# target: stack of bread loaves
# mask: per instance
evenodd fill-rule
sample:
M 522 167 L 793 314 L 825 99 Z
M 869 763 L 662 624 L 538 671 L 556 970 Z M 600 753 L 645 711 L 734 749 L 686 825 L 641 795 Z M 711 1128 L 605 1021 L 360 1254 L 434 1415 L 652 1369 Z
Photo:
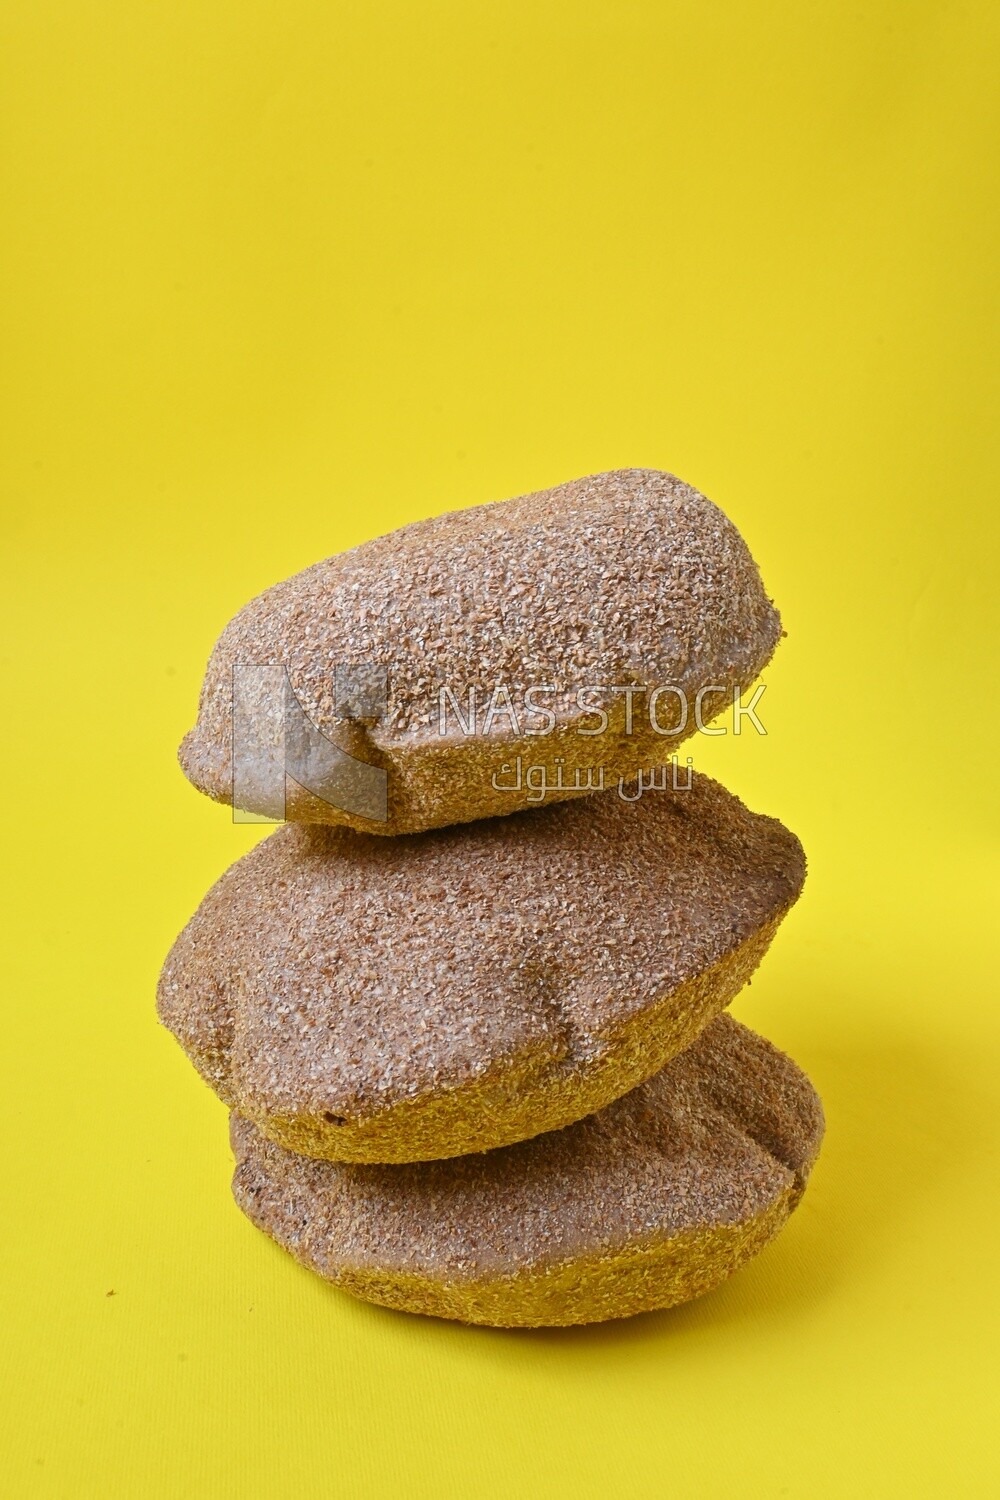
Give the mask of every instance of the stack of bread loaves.
M 287 821 L 221 877 L 175 943 L 159 980 L 159 1013 L 203 1077 L 231 1109 L 235 1199 L 248 1217 L 310 1268 L 354 1294 L 393 1307 L 498 1326 L 570 1324 L 677 1304 L 714 1287 L 774 1237 L 800 1198 L 823 1135 L 822 1107 L 808 1080 L 784 1054 L 722 1012 L 755 970 L 805 878 L 801 845 L 778 821 L 754 814 L 675 753 L 684 738 L 739 701 L 774 652 L 781 625 L 740 534 L 713 504 L 674 477 L 655 471 L 619 471 L 416 524 L 318 564 L 251 601 L 224 630 L 209 663 L 196 726 L 180 748 L 184 772 L 201 790 L 258 818 Z

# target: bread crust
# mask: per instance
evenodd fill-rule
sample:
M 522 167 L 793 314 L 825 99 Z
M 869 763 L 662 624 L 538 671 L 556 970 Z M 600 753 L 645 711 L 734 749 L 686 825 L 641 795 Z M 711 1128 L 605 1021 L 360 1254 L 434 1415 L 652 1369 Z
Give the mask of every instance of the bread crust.
M 233 802 L 233 670 L 278 665 L 286 668 L 296 707 L 318 737 L 384 777 L 385 808 L 285 777 L 281 714 L 264 694 L 249 697 L 245 717 L 255 749 L 241 748 L 237 803 L 251 814 L 346 826 L 378 835 L 394 835 L 515 812 L 538 800 L 524 773 L 516 787 L 506 767 L 530 768 L 534 787 L 544 780 L 549 802 L 585 794 L 588 777 L 608 785 L 669 760 L 680 744 L 754 682 L 770 659 L 781 635 L 781 622 L 741 535 L 715 504 L 674 476 L 653 470 L 621 470 L 580 479 L 556 488 L 415 523 L 313 566 L 253 599 L 225 628 L 208 663 L 196 724 L 179 747 L 180 765 L 195 787 L 222 803 Z M 388 694 L 382 705 L 346 710 L 337 698 L 336 671 L 384 674 Z M 525 707 L 530 689 L 551 713 L 551 721 Z M 473 727 L 468 705 L 470 690 L 478 706 Z M 509 714 L 497 692 L 510 694 Z
M 800 844 L 778 821 L 752 814 L 718 784 L 697 775 L 690 789 L 625 805 L 615 793 L 391 842 L 333 829 L 287 826 L 263 841 L 218 882 L 176 942 L 160 976 L 158 1010 L 199 1071 L 225 1102 L 291 1150 L 347 1161 L 417 1161 L 487 1150 L 567 1125 L 633 1088 L 688 1045 L 750 979 L 802 885 L 806 868 Z
M 761 1250 L 777 1234 L 800 1199 L 823 1139 L 823 1107 L 807 1078 L 786 1056 L 728 1016 L 713 1020 L 692 1047 L 632 1093 L 567 1129 L 477 1157 L 406 1166 L 365 1167 L 311 1160 L 290 1153 L 234 1114 L 230 1131 L 236 1160 L 233 1191 L 242 1212 L 309 1268 L 355 1296 L 397 1309 L 501 1327 L 564 1325 L 605 1320 L 675 1305 L 711 1290 Z

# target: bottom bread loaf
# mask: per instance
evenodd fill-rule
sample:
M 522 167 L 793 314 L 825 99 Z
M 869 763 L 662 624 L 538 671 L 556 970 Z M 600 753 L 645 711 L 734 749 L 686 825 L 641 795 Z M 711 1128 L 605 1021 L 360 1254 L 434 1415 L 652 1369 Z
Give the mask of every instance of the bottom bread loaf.
M 248 1121 L 232 1115 L 231 1136 L 236 1159 L 233 1194 L 246 1215 L 311 1270 L 358 1297 L 398 1309 L 495 1326 L 569 1325 L 616 1318 L 682 1303 L 720 1284 L 773 1239 L 799 1201 L 822 1140 L 821 1101 L 800 1068 L 765 1040 L 724 1014 L 659 1073 L 603 1110 L 559 1131 L 485 1153 L 406 1165 L 359 1165 L 304 1158 L 270 1140 Z

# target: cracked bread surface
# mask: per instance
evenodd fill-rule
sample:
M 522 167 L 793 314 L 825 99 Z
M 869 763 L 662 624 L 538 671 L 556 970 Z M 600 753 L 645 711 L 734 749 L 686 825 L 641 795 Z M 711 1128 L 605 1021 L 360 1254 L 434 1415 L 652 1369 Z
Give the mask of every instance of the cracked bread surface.
M 263 841 L 219 879 L 173 946 L 158 987 L 158 1013 L 219 1097 L 277 1141 L 313 1157 L 376 1162 L 418 1161 L 489 1149 L 567 1125 L 625 1093 L 686 1047 L 748 980 L 801 887 L 806 867 L 800 843 L 776 820 L 751 813 L 719 784 L 696 774 L 690 789 L 658 793 L 628 805 L 613 792 L 498 819 L 388 841 L 325 826 L 287 825 Z
M 665 762 L 679 743 L 722 710 L 758 677 L 782 634 L 780 621 L 742 536 L 717 506 L 674 475 L 632 468 L 594 475 L 536 493 L 451 513 L 413 524 L 325 560 L 270 588 L 245 606 L 224 629 L 209 660 L 195 724 L 178 752 L 184 773 L 199 790 L 224 803 L 233 800 L 233 670 L 253 666 L 283 666 L 305 717 L 323 739 L 350 757 L 309 787 L 280 775 L 285 818 L 334 823 L 389 835 L 515 812 L 537 800 L 525 784 L 511 788 L 502 768 L 521 759 L 537 780 L 544 774 L 553 800 L 578 795 L 576 775 L 616 779 Z M 273 817 L 275 767 L 284 755 L 282 713 L 261 690 L 249 689 L 244 714 L 256 749 L 240 751 L 239 805 Z M 344 707 L 338 700 L 337 671 L 363 674 L 384 671 L 388 694 L 381 706 Z M 350 791 L 368 766 L 385 775 L 386 807 L 377 811 Z M 442 689 L 451 691 L 464 719 L 440 706 Z M 488 708 L 500 688 L 510 694 L 511 714 L 502 699 L 492 719 Z M 529 688 L 553 719 L 526 708 Z
M 502 1326 L 558 1325 L 603 1320 L 676 1304 L 713 1288 L 761 1249 L 778 1232 L 802 1194 L 824 1133 L 822 1105 L 809 1080 L 789 1058 L 728 1015 L 712 1020 L 692 1045 L 644 1083 L 598 1112 L 564 1129 L 486 1153 L 443 1161 L 377 1166 L 318 1161 L 291 1153 L 234 1113 L 231 1119 L 235 1199 L 247 1217 L 312 1270 L 357 1296 L 403 1310 Z

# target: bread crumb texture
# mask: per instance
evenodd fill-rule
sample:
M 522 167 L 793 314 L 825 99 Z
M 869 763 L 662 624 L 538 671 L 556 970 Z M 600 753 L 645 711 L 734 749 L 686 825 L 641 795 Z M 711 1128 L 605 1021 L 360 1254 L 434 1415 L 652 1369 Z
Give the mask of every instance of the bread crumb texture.
M 789 1058 L 730 1017 L 720 1016 L 660 1072 L 604 1109 L 568 1127 L 499 1150 L 443 1161 L 381 1166 L 319 1161 L 290 1152 L 234 1113 L 231 1119 L 235 1199 L 246 1215 L 304 1265 L 357 1297 L 398 1309 L 496 1326 L 564 1325 L 599 1321 L 675 1305 L 713 1289 L 759 1251 L 777 1233 L 800 1198 L 823 1137 L 823 1108 L 809 1081 Z
M 284 814 L 292 820 L 344 824 L 376 834 L 403 833 L 512 812 L 532 803 L 528 788 L 493 784 L 502 767 L 520 756 L 562 798 L 574 795 L 576 773 L 618 778 L 661 763 L 696 726 L 696 696 L 705 722 L 718 714 L 761 673 L 781 637 L 780 620 L 739 531 L 712 502 L 671 474 L 635 468 L 595 475 L 531 495 L 454 512 L 411 525 L 318 563 L 256 597 L 226 626 L 209 659 L 196 725 L 179 749 L 182 769 L 195 786 L 223 803 L 233 799 L 233 670 L 256 666 L 284 666 L 298 702 L 315 731 L 352 758 L 387 773 L 387 816 L 343 806 L 323 789 L 288 781 Z M 274 709 L 251 693 L 243 708 L 261 759 L 241 758 L 240 803 L 249 811 L 272 816 L 274 757 L 283 754 Z M 383 671 L 387 695 L 379 708 L 347 710 L 337 699 L 337 670 L 349 677 Z M 478 707 L 472 736 L 440 708 L 442 689 L 452 690 L 469 724 L 469 691 Z M 553 712 L 552 724 L 523 710 L 528 688 Z M 646 695 L 669 685 L 651 723 L 646 698 L 628 699 L 626 686 Z M 585 701 L 604 706 L 606 727 L 576 700 L 580 688 L 601 690 Z M 516 714 L 488 716 L 497 689 L 508 691 Z
M 800 843 L 779 821 L 751 813 L 719 784 L 696 774 L 689 790 L 662 792 L 628 805 L 614 791 L 500 819 L 387 840 L 327 826 L 284 825 L 235 864 L 214 886 L 175 943 L 159 979 L 158 1011 L 200 1072 L 225 1102 L 279 1143 L 310 1156 L 352 1161 L 409 1162 L 487 1150 L 568 1125 L 631 1090 L 691 1043 L 747 981 L 804 882 L 805 864 Z

